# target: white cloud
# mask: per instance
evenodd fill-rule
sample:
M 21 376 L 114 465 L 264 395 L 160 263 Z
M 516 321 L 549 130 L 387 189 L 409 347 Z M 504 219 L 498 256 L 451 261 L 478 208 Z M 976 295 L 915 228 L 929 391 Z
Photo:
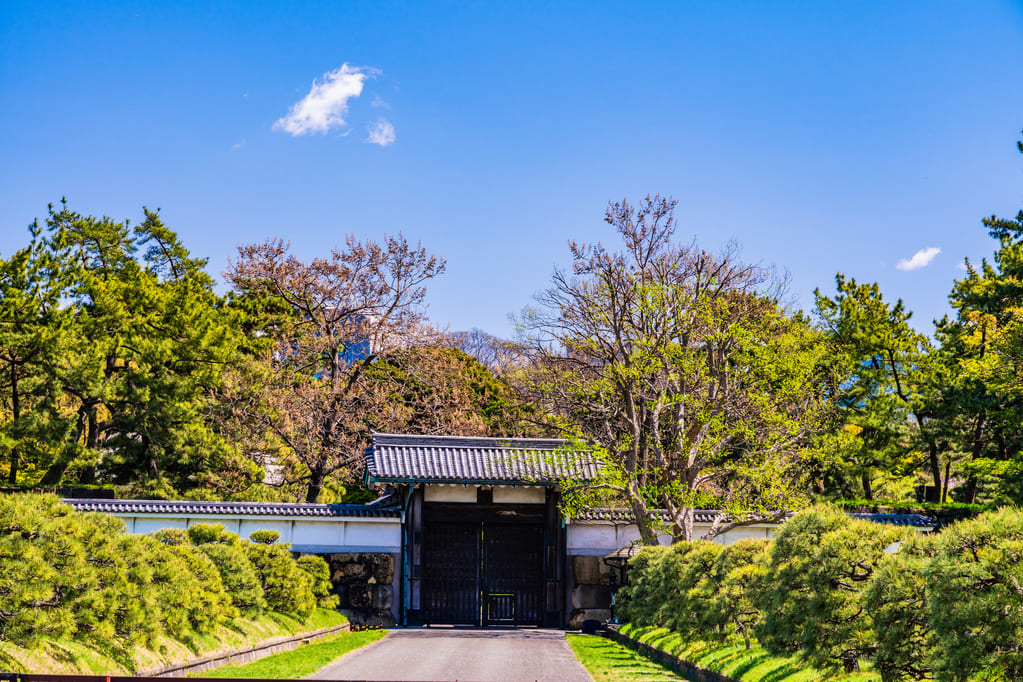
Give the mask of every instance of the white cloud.
M 369 136 L 364 141 L 373 144 L 377 144 L 383 147 L 388 146 L 395 142 L 396 138 L 393 124 L 382 118 L 369 127 Z
M 231 146 L 232 150 L 236 150 L 241 148 L 245 146 L 246 145 L 246 141 L 244 137 L 241 137 L 236 143 Z
M 370 105 L 375 108 L 382 108 L 388 110 L 392 109 L 391 108 L 390 104 L 379 97 L 379 95 L 375 95 L 373 100 Z
M 349 100 L 361 96 L 364 80 L 378 72 L 373 68 L 352 67 L 345 63 L 338 69 L 328 72 L 313 82 L 310 92 L 301 100 L 292 106 L 287 115 L 276 121 L 272 127 L 276 130 L 281 130 L 293 136 L 297 136 L 312 133 L 326 133 L 332 128 L 344 127 Z
M 942 250 L 938 247 L 928 247 L 918 251 L 909 259 L 900 259 L 896 265 L 897 270 L 910 271 L 926 267 Z

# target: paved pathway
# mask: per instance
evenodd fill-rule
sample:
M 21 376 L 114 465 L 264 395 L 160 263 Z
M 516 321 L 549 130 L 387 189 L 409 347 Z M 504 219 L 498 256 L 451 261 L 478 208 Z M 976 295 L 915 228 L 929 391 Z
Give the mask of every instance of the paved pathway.
M 445 627 L 392 630 L 384 639 L 357 650 L 312 675 L 311 679 L 330 680 L 376 680 L 434 682 L 521 682 L 526 681 L 549 682 L 592 682 L 592 678 L 578 662 L 565 640 L 563 631 L 536 629 L 466 629 Z

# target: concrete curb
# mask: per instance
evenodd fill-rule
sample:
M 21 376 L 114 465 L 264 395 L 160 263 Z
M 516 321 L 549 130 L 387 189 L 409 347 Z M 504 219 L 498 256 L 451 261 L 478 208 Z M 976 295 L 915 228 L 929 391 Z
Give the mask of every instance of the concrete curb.
M 709 669 L 702 667 L 620 633 L 616 628 L 609 628 L 603 631 L 605 637 L 635 650 L 680 674 L 693 682 L 740 682 L 733 678 Z
M 351 627 L 350 623 L 343 624 L 296 635 L 272 638 L 252 647 L 221 652 L 171 665 L 139 672 L 136 676 L 155 677 L 184 677 L 191 673 L 201 672 L 232 664 L 252 662 L 274 654 L 293 650 L 304 644 L 309 643 L 340 632 L 349 631 Z

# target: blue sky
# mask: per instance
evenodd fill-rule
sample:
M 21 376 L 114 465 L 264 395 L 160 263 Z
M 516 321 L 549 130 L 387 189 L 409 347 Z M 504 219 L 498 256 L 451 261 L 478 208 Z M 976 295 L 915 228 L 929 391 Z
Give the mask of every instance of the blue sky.
M 968 2 L 418 3 L 269 2 L 163 3 L 152 2 L 48 3 L 0 2 L 0 256 L 26 242 L 25 226 L 63 195 L 78 212 L 139 220 L 142 205 L 161 209 L 166 223 L 219 274 L 237 245 L 283 235 L 302 258 L 327 252 L 349 233 L 368 239 L 400 231 L 448 260 L 448 272 L 429 287 L 430 316 L 436 323 L 512 335 L 508 316 L 548 284 L 554 263 L 568 263 L 567 239 L 615 241 L 601 217 L 608 201 L 659 192 L 678 198 L 679 235 L 715 250 L 734 238 L 746 259 L 789 270 L 798 305 L 812 307 L 814 287 L 831 291 L 835 272 L 880 283 L 887 298 L 904 298 L 921 330 L 948 309 L 946 297 L 963 257 L 987 257 L 994 247 L 979 223 L 986 214 L 1014 215 L 1023 205 L 1023 158 L 1014 147 L 1023 126 L 1023 3 L 989 0 Z M 897 264 L 928 248 L 940 250 L 922 268 L 898 269 Z M 289 113 L 310 94 L 316 82 L 320 95 L 289 121 Z

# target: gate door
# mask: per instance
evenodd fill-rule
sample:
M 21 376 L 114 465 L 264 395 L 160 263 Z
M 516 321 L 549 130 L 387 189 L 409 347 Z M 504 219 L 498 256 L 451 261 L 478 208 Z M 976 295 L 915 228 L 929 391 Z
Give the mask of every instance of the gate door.
M 481 528 L 479 524 L 463 524 L 433 523 L 424 527 L 424 537 L 423 614 L 425 623 L 463 624 L 478 624 L 480 611 L 479 571 L 480 567 L 480 536 Z
M 523 624 L 540 625 L 543 617 L 541 600 L 543 572 L 542 554 L 543 542 L 542 526 L 483 524 L 483 585 L 484 601 L 483 624 Z

